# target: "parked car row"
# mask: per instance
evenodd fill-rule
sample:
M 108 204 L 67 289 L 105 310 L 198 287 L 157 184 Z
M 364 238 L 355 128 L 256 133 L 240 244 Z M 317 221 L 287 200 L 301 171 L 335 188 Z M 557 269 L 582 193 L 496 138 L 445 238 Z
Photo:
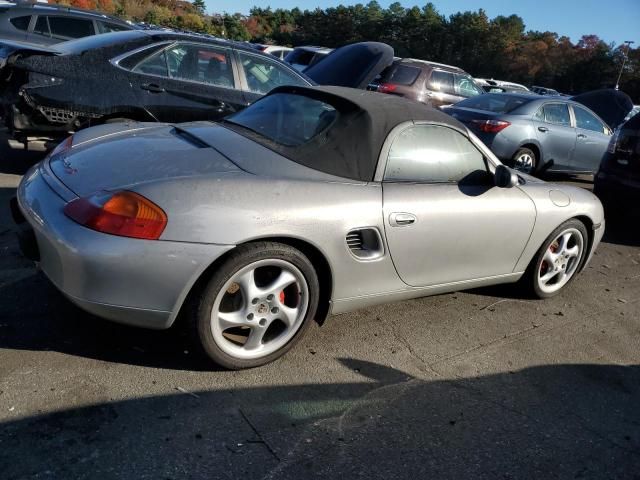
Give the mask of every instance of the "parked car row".
M 587 264 L 605 231 L 602 204 L 584 189 L 546 184 L 529 175 L 547 168 L 595 171 L 607 147 L 610 153 L 597 176 L 597 192 L 617 192 L 637 166 L 637 126 L 630 121 L 618 128 L 629 100 L 611 92 L 572 98 L 530 93 L 507 81 L 485 81 L 503 93 L 486 93 L 470 75 L 455 66 L 396 56 L 389 45 L 368 41 L 339 48 L 296 47 L 281 61 L 284 50 L 176 32 L 129 29 L 46 46 L 0 40 L 0 105 L 5 122 L 16 139 L 48 136 L 66 139 L 24 177 L 12 206 L 24 250 L 71 300 L 89 312 L 119 322 L 151 328 L 168 328 L 182 314 L 202 352 L 227 369 L 258 366 L 280 357 L 299 340 L 313 319 L 381 303 L 477 286 L 522 280 L 539 298 L 557 295 Z M 518 174 L 501 163 L 498 157 L 522 171 Z M 245 214 L 258 208 L 260 216 Z
M 89 37 L 46 47 L 29 46 L 8 42 L 0 43 L 0 102 L 6 124 L 15 139 L 26 142 L 29 137 L 60 139 L 75 131 L 92 125 L 130 120 L 144 121 L 179 122 L 199 120 L 216 120 L 242 109 L 274 88 L 283 85 L 309 86 L 315 83 L 363 88 L 393 60 L 393 51 L 388 45 L 371 42 L 365 42 L 344 47 L 335 51 L 329 62 L 309 67 L 303 74 L 271 55 L 258 52 L 247 44 L 177 33 L 136 30 Z

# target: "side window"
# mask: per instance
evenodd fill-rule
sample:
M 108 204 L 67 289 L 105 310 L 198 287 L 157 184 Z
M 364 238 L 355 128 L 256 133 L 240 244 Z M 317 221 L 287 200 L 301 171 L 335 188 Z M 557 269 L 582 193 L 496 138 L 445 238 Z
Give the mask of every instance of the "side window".
M 457 94 L 468 98 L 469 97 L 480 95 L 482 92 L 479 87 L 475 84 L 471 78 L 465 75 L 455 74 L 455 90 Z
M 223 87 L 231 88 L 235 87 L 231 63 L 231 50 L 210 46 L 187 44 L 180 44 L 166 50 L 166 59 L 170 76 L 177 79 L 186 80 Z
M 64 40 L 69 39 L 81 38 L 95 34 L 93 23 L 91 20 L 87 20 L 70 17 L 65 17 L 49 16 L 49 25 L 52 37 Z
M 603 123 L 592 114 L 586 110 L 573 104 L 573 108 L 576 120 L 576 127 L 578 128 L 604 133 L 607 131 Z
M 98 33 L 102 34 L 103 33 L 107 33 L 130 30 L 127 27 L 120 25 L 98 21 L 97 23 L 96 21 L 98 28 Z
M 47 36 L 51 36 L 49 28 L 48 21 L 46 16 L 38 16 L 37 19 L 33 32 L 34 33 L 43 35 Z
M 134 72 L 146 74 L 156 75 L 164 77 L 168 77 L 169 76 L 167 64 L 166 55 L 164 51 L 151 56 L 137 65 L 133 70 Z
M 437 70 L 434 70 L 431 75 L 429 82 L 430 88 L 435 91 L 450 94 L 454 94 L 454 78 L 452 73 L 445 72 Z
M 239 51 L 240 63 L 245 75 L 249 91 L 261 94 L 265 94 L 274 88 L 283 85 L 307 85 L 302 79 L 282 65 L 263 56 L 246 54 L 245 52 Z
M 384 176 L 385 181 L 401 181 L 435 183 L 484 183 L 487 178 L 487 166 L 484 158 L 480 151 L 464 136 L 451 128 L 432 125 L 417 125 L 408 128 L 401 132 L 393 142 L 389 154 Z
M 17 29 L 23 31 L 27 31 L 30 23 L 31 16 L 21 16 L 19 17 L 15 17 L 10 19 L 11 24 Z
M 545 104 L 543 107 L 544 117 L 544 121 L 550 123 L 565 126 L 571 126 L 569 111 L 567 104 L 554 103 L 552 104 Z

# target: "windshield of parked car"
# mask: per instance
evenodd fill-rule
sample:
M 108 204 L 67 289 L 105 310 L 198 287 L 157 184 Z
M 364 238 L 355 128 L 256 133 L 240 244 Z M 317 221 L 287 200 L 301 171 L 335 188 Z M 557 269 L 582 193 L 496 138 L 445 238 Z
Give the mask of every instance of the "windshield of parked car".
M 497 113 L 509 113 L 526 104 L 532 101 L 535 98 L 525 98 L 518 96 L 513 96 L 500 93 L 491 93 L 479 96 L 463 100 L 455 105 L 456 107 L 460 107 L 486 111 Z
M 277 144 L 290 147 L 303 145 L 326 130 L 336 119 L 338 115 L 334 107 L 321 101 L 304 96 L 286 93 L 277 93 L 264 98 L 250 107 L 226 118 L 225 122 L 245 128 Z

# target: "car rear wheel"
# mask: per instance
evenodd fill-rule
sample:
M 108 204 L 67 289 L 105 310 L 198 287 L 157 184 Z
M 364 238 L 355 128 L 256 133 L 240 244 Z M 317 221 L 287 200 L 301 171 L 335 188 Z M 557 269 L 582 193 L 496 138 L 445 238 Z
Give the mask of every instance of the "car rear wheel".
M 291 246 L 270 242 L 261 242 L 241 246 L 217 269 L 202 294 L 193 318 L 193 332 L 206 355 L 219 365 L 231 369 L 251 368 L 271 362 L 286 353 L 303 336 L 316 312 L 319 295 L 319 284 L 316 272 L 307 257 Z
M 537 166 L 538 161 L 535 154 L 531 149 L 527 148 L 521 148 L 513 155 L 512 160 L 514 169 L 520 171 L 524 173 L 531 174 L 535 173 Z
M 529 278 L 532 283 L 534 293 L 540 298 L 547 298 L 557 295 L 575 276 L 582 263 L 587 251 L 588 238 L 586 229 L 583 223 L 578 220 L 569 220 L 558 227 L 547 239 L 539 250 L 530 267 Z

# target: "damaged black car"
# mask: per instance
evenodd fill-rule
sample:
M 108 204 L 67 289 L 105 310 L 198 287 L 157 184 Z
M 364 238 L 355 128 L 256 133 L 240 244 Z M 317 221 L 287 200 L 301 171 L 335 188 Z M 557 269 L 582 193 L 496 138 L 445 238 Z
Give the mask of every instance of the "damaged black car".
M 301 74 L 287 64 L 241 43 L 208 37 L 181 33 L 146 31 L 127 31 L 94 36 L 63 43 L 50 47 L 37 47 L 9 41 L 0 41 L 0 112 L 13 140 L 27 145 L 31 141 L 51 140 L 52 144 L 68 134 L 93 125 L 127 121 L 154 121 L 174 123 L 201 120 L 216 120 L 245 107 L 274 88 L 283 85 L 312 85 L 316 83 L 362 88 L 393 60 L 393 49 L 385 44 L 371 42 L 349 45 L 335 51 L 330 55 L 332 62 L 322 62 L 326 68 Z

